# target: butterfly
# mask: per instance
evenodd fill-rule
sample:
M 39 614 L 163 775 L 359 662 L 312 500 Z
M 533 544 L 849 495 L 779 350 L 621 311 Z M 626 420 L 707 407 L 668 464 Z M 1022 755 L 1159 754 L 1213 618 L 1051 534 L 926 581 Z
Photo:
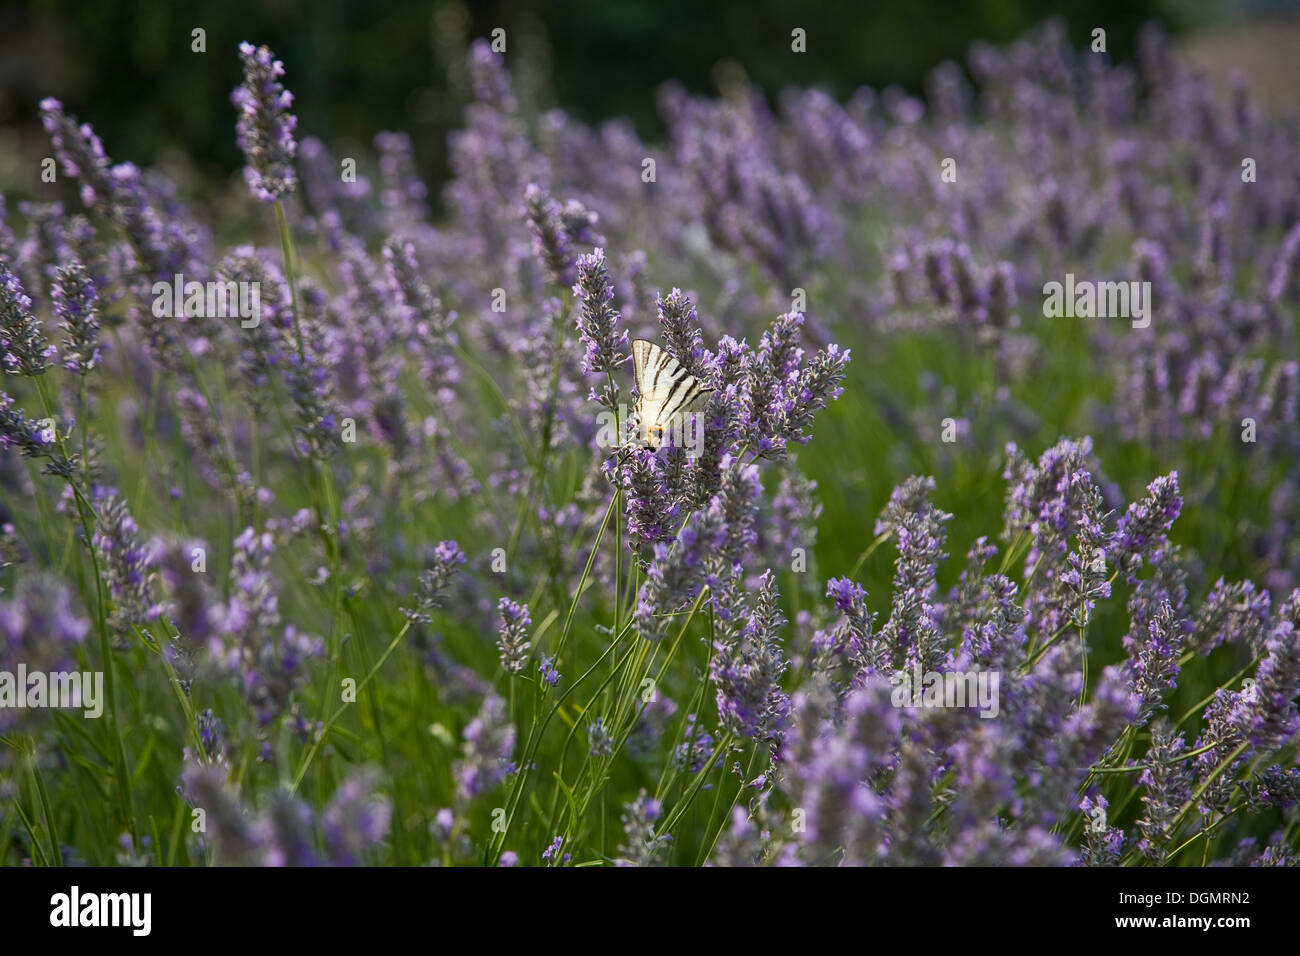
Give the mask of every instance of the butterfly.
M 667 352 L 647 339 L 633 340 L 634 377 L 638 398 L 633 410 L 639 425 L 640 440 L 656 450 L 675 427 L 681 435 L 681 423 L 691 414 L 700 410 L 714 390 L 706 387 Z

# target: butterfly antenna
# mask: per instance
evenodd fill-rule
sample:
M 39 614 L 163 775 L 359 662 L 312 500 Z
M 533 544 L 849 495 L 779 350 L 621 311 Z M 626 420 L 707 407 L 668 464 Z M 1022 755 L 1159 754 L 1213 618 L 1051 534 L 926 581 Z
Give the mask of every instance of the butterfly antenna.
M 629 444 L 624 446 L 615 463 L 615 468 L 618 468 L 626 458 L 634 450 L 636 446 Z

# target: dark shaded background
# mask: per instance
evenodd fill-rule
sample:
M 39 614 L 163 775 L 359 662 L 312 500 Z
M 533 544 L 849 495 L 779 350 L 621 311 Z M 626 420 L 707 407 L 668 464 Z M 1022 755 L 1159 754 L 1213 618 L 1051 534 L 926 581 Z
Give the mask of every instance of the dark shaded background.
M 694 91 L 714 92 L 716 71 L 740 69 L 770 94 L 787 84 L 822 85 L 843 96 L 858 86 L 897 83 L 916 91 L 925 72 L 943 59 L 962 59 L 974 39 L 1005 43 L 1048 16 L 1064 16 L 1076 45 L 1084 46 L 1094 25 L 1106 27 L 1111 55 L 1126 58 L 1139 25 L 1154 18 L 1175 34 L 1229 18 L 1293 9 L 1295 2 L 1176 0 L 906 0 L 902 2 L 762 0 L 586 0 L 506 0 L 468 4 L 457 0 L 204 0 L 176 3 L 159 0 L 0 0 L 0 127 L 19 131 L 23 140 L 39 135 L 35 109 L 42 96 L 54 95 L 99 132 L 112 158 L 153 164 L 166 149 L 181 149 L 207 174 L 226 177 L 238 169 L 229 92 L 239 80 L 237 42 L 268 43 L 287 64 L 287 87 L 296 93 L 301 135 L 316 134 L 333 147 L 369 141 L 380 128 L 409 131 L 423 172 L 434 182 L 443 179 L 446 132 L 457 123 L 467 92 L 462 64 L 465 44 L 499 26 L 508 30 L 508 59 L 522 91 L 538 106 L 560 105 L 587 120 L 616 115 L 631 116 L 643 136 L 657 136 L 653 91 L 664 79 L 678 78 Z M 790 30 L 797 26 L 807 30 L 809 53 L 790 53 Z M 207 53 L 191 53 L 191 29 L 207 30 Z

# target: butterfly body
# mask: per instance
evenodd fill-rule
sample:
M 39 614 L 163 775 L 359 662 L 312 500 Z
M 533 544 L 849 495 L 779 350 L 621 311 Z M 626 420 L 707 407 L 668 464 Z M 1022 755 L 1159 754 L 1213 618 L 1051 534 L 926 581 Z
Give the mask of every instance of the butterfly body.
M 686 418 L 702 408 L 714 390 L 706 387 L 667 352 L 648 340 L 639 339 L 632 342 L 635 384 L 639 396 L 633 410 L 639 426 L 639 439 L 653 449 L 658 449 L 671 434 L 682 435 Z

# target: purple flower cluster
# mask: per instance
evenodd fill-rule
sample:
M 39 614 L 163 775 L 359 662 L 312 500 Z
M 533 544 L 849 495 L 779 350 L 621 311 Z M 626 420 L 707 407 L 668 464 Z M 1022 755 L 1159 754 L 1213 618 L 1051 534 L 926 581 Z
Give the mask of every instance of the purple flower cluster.
M 1198 613 L 1187 610 L 1185 589 L 1176 590 L 1178 552 L 1167 544 L 1179 505 L 1174 477 L 1153 482 L 1146 498 L 1133 503 L 1115 532 L 1099 512 L 1099 492 L 1077 468 L 1088 453 L 1087 442 L 1064 445 L 1031 464 L 1012 448 L 1005 536 L 1039 552 L 1025 572 L 1024 594 L 1002 576 L 983 570 L 997 550 L 980 538 L 945 605 L 926 584 L 942 557 L 933 537 L 948 517 L 929 503 L 935 482 L 912 478 L 894 491 L 876 530 L 896 537 L 900 555 L 890 624 L 875 636 L 861 587 L 846 579 L 831 580 L 826 594 L 839 618 L 814 636 L 805 664 L 809 680 L 795 695 L 771 777 L 800 817 L 795 839 L 748 830 L 773 812 L 765 793 L 732 833 L 745 833 L 749 861 L 782 864 L 1116 864 L 1136 856 L 1161 864 L 1183 843 L 1191 823 L 1185 811 L 1194 791 L 1201 794 L 1198 812 L 1212 818 L 1239 806 L 1242 791 L 1234 781 L 1251 754 L 1263 758 L 1286 751 L 1300 736 L 1300 668 L 1293 619 L 1300 605 L 1300 592 L 1273 618 L 1248 588 L 1219 584 Z M 1068 556 L 1106 548 L 1113 539 L 1117 563 L 1137 554 L 1154 574 L 1137 582 L 1133 627 L 1127 663 L 1104 668 L 1083 693 L 1080 651 L 1022 613 L 1037 593 L 1049 594 L 1044 607 L 1060 599 L 1059 587 L 1042 575 L 1043 560 L 1069 569 Z M 1265 658 L 1245 690 L 1220 690 L 1205 715 L 1206 728 L 1190 753 L 1183 735 L 1156 718 L 1180 675 L 1180 658 L 1190 633 L 1250 650 L 1263 629 Z M 920 706 L 882 672 L 905 662 L 893 618 L 926 622 L 933 653 L 924 660 L 909 652 L 905 663 L 941 674 L 1000 673 L 999 715 L 985 721 L 971 707 Z M 1142 811 L 1130 831 L 1106 816 L 1111 798 L 1093 788 L 1080 804 L 1070 799 L 1078 787 L 1118 785 L 1092 771 L 1116 758 L 1117 743 L 1145 724 L 1150 736 L 1132 779 L 1143 788 Z M 1276 774 L 1248 793 L 1287 793 L 1287 778 Z M 1090 606 L 1108 603 L 1110 594 L 1092 590 Z M 1027 637 L 1043 649 L 1026 657 Z M 1087 630 L 1089 620 L 1075 616 L 1073 625 Z
M 376 793 L 377 775 L 364 770 L 342 781 L 323 810 L 317 813 L 308 802 L 285 793 L 278 793 L 260 812 L 248 806 L 222 766 L 191 763 L 185 767 L 180 790 L 191 806 L 204 810 L 205 832 L 200 847 L 210 864 L 225 866 L 363 866 L 370 853 L 380 847 L 388 836 L 392 813 L 392 801 Z
M 165 612 L 165 605 L 157 600 L 155 587 L 157 574 L 152 549 L 140 540 L 138 527 L 130 512 L 125 500 L 114 488 L 96 488 L 92 498 L 98 516 L 92 534 L 92 545 L 99 555 L 102 575 L 113 601 L 111 620 L 119 631 L 124 632 L 135 626 L 143 627 L 158 619 Z
M 60 319 L 67 336 L 63 344 L 61 362 L 66 369 L 80 375 L 86 375 L 100 363 L 99 335 L 101 324 L 96 286 L 81 261 L 74 258 L 57 268 L 51 292 L 53 314 Z
M 91 627 L 83 610 L 77 604 L 70 588 L 53 577 L 42 574 L 23 578 L 14 590 L 0 598 L 0 660 L 4 669 L 13 672 L 21 663 L 29 672 L 38 671 L 56 672 L 76 669 L 77 650 L 85 645 Z M 11 705 L 0 709 L 0 730 L 9 733 L 13 727 L 30 724 L 45 711 L 20 709 Z M 12 754 L 9 747 L 0 756 L 0 768 L 8 768 Z M 28 688 L 17 685 L 13 690 L 25 695 Z
M 658 852 L 672 841 L 670 835 L 656 833 L 655 824 L 662 812 L 660 803 L 642 790 L 635 799 L 626 805 L 621 816 L 624 829 L 624 841 L 620 848 L 620 855 L 616 865 L 628 867 L 652 865 Z
M 774 576 L 770 570 L 763 575 L 758 593 L 747 620 L 733 637 L 731 628 L 723 628 L 724 637 L 716 642 L 710 667 L 715 686 L 720 725 L 727 732 L 740 737 L 755 737 L 762 733 L 771 734 L 780 730 L 789 711 L 789 700 L 779 682 L 786 668 L 780 630 L 786 622 L 780 612 Z
M 42 374 L 49 366 L 49 360 L 55 351 L 47 342 L 39 323 L 32 312 L 32 300 L 25 292 L 21 281 L 9 268 L 4 261 L 0 259 L 0 347 L 3 351 L 4 371 L 29 376 Z
M 462 800 L 470 800 L 495 788 L 515 768 L 511 758 L 514 752 L 516 732 L 506 711 L 506 702 L 493 693 L 483 699 L 479 714 L 469 722 L 464 729 L 460 760 L 456 762 L 453 771 L 457 793 Z
M 279 80 L 284 74 L 284 66 L 266 46 L 256 47 L 246 41 L 238 47 L 244 71 L 244 82 L 232 92 L 231 99 L 239 114 L 236 128 L 238 144 L 247 162 L 244 175 L 252 195 L 262 202 L 273 202 L 296 188 L 296 177 L 293 166 L 296 149 L 294 134 L 298 119 L 288 111 L 293 102 L 293 94 L 285 89 Z
M 524 672 L 529 654 L 530 643 L 528 637 L 531 620 L 527 605 L 521 605 L 507 598 L 501 598 L 498 604 L 499 623 L 497 645 L 500 652 L 500 661 L 503 668 L 508 674 L 518 675 Z
M 620 318 L 618 312 L 609 304 L 614 297 L 614 290 L 607 269 L 604 249 L 598 248 L 591 253 L 580 257 L 576 263 L 577 280 L 573 286 L 573 293 L 580 306 L 577 326 L 580 337 L 586 348 L 582 368 L 586 374 L 613 372 L 628 358 L 628 333 L 618 329 Z

